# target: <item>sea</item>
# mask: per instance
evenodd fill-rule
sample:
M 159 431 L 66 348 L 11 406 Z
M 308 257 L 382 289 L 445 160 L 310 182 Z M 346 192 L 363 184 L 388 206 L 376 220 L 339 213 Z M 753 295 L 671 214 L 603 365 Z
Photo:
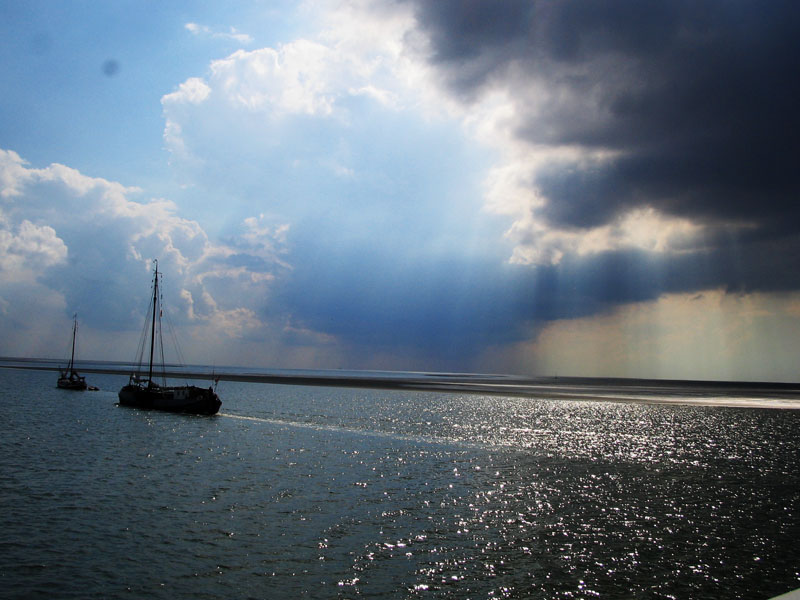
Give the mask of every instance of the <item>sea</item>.
M 0 369 L 0 598 L 310 598 L 767 599 L 800 587 L 800 410 L 739 400 L 732 405 L 693 403 L 690 388 L 683 403 L 605 401 L 602 382 L 594 382 L 597 391 L 572 400 L 544 390 L 538 396 L 314 386 L 219 381 L 222 410 L 212 418 L 118 407 L 117 393 L 128 377 L 110 374 L 86 375 L 98 391 L 57 390 L 53 371 Z

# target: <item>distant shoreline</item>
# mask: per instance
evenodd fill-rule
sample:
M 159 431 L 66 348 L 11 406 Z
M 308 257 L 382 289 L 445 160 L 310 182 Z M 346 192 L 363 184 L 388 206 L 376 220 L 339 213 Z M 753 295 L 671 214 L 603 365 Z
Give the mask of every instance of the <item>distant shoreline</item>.
M 657 404 L 800 409 L 800 384 L 760 382 L 732 382 L 570 377 L 523 377 L 503 375 L 386 372 L 328 371 L 236 372 L 233 367 L 212 369 L 195 367 L 184 370 L 167 370 L 164 374 L 167 378 L 286 385 L 476 394 L 521 397 L 544 400 L 576 400 Z M 47 359 L 0 358 L 0 368 L 45 371 L 58 371 L 58 361 Z M 126 363 L 109 363 L 82 361 L 75 366 L 82 373 L 128 375 L 136 368 Z

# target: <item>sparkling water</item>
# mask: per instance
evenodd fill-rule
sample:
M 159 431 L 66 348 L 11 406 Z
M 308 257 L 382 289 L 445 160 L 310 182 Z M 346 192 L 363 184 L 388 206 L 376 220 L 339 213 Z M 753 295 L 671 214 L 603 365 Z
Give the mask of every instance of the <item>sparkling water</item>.
M 203 417 L 126 409 L 115 404 L 123 376 L 93 375 L 87 379 L 101 391 L 79 392 L 55 389 L 55 373 L 0 369 L 0 597 L 7 598 L 563 598 L 766 598 L 800 587 L 800 473 L 800 410 L 658 405 L 438 393 L 285 386 L 221 382 L 218 391 L 224 403 L 219 416 Z

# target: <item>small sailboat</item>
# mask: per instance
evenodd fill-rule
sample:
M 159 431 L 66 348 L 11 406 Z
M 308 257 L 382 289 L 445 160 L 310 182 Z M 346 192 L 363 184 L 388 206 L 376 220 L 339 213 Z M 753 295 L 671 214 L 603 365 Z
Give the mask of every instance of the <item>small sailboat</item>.
M 77 332 L 77 315 L 74 315 L 73 329 L 72 334 L 72 350 L 70 359 L 67 368 L 63 370 L 59 369 L 59 377 L 56 384 L 58 388 L 82 391 L 87 389 L 87 384 L 84 376 L 80 376 L 74 367 L 75 348 Z
M 213 387 L 203 388 L 191 385 L 177 386 L 167 386 L 164 371 L 163 343 L 161 332 L 161 322 L 163 314 L 159 292 L 159 277 L 157 259 L 154 263 L 153 291 L 145 323 L 149 333 L 145 330 L 140 345 L 137 372 L 131 374 L 128 385 L 123 386 L 118 394 L 120 405 L 145 409 L 152 409 L 165 411 L 209 415 L 216 414 L 222 404 Z M 154 360 L 157 348 L 160 355 L 161 383 L 157 383 L 154 379 Z M 148 336 L 149 338 L 149 360 L 144 371 L 145 366 L 143 356 Z

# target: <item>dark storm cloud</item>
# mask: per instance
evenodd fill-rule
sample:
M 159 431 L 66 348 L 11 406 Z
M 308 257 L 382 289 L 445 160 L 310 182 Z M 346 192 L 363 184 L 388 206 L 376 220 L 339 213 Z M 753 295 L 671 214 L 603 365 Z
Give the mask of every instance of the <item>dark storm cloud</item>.
M 796 164 L 800 155 L 800 35 L 800 2 L 672 0 L 543 1 L 407 0 L 415 4 L 419 25 L 430 41 L 430 60 L 451 94 L 467 106 L 495 88 L 508 90 L 517 110 L 514 135 L 537 149 L 569 146 L 616 157 L 605 161 L 556 162 L 531 174 L 530 181 L 546 205 L 533 209 L 535 219 L 572 234 L 610 223 L 632 209 L 650 207 L 706 226 L 701 237 L 668 254 L 629 248 L 584 255 L 566 253 L 558 265 L 501 265 L 494 259 L 423 257 L 411 260 L 402 250 L 375 252 L 375 248 L 319 249 L 320 260 L 302 261 L 283 282 L 279 297 L 304 327 L 329 333 L 360 348 L 417 348 L 464 366 L 488 347 L 530 339 L 550 320 L 586 317 L 609 311 L 622 304 L 656 300 L 660 295 L 721 288 L 731 293 L 780 292 L 800 289 L 800 183 Z M 300 246 L 312 254 L 315 240 L 306 239 Z
M 276 296 L 302 326 L 327 333 L 360 348 L 369 348 L 375 351 L 397 349 L 413 349 L 442 361 L 461 364 L 487 345 L 519 338 L 518 312 L 510 308 L 515 301 L 508 291 L 518 284 L 509 273 L 497 270 L 497 264 L 477 264 L 454 257 L 431 261 L 398 260 L 371 247 L 352 246 L 335 250 L 319 247 L 320 260 L 308 260 L 296 265 Z
M 514 93 L 520 109 L 517 137 L 531 143 L 556 146 L 566 144 L 618 153 L 619 158 L 607 163 L 539 173 L 535 185 L 549 202 L 539 215 L 558 227 L 588 227 L 606 223 L 626 209 L 645 204 L 667 213 L 709 223 L 737 219 L 758 223 L 769 236 L 779 228 L 785 233 L 795 233 L 800 226 L 798 159 L 800 152 L 800 83 L 797 75 L 800 70 L 800 4 L 793 2 L 670 0 L 643 2 L 636 0 L 533 2 L 458 1 L 419 2 L 416 9 L 420 25 L 428 34 L 433 47 L 431 60 L 441 71 L 453 94 L 468 102 L 490 87 L 501 84 Z M 537 90 L 558 90 L 557 101 L 545 101 L 528 114 L 523 107 Z M 796 224 L 786 232 L 787 218 Z
M 332 335 L 356 348 L 377 351 L 414 349 L 419 357 L 429 356 L 439 364 L 468 369 L 486 348 L 530 339 L 547 321 L 585 317 L 606 312 L 621 304 L 654 300 L 664 293 L 688 293 L 699 289 L 722 288 L 732 295 L 754 291 L 783 292 L 794 288 L 794 280 L 783 276 L 783 265 L 772 258 L 780 254 L 796 264 L 800 261 L 800 243 L 795 239 L 752 242 L 746 254 L 733 238 L 713 249 L 667 256 L 636 250 L 609 252 L 588 257 L 569 257 L 561 264 L 535 268 L 506 264 L 499 270 L 496 261 L 475 261 L 461 256 L 432 261 L 400 261 L 356 245 L 334 251 L 308 243 L 309 256 L 316 251 L 326 259 L 302 261 L 279 286 L 275 298 L 303 326 Z

